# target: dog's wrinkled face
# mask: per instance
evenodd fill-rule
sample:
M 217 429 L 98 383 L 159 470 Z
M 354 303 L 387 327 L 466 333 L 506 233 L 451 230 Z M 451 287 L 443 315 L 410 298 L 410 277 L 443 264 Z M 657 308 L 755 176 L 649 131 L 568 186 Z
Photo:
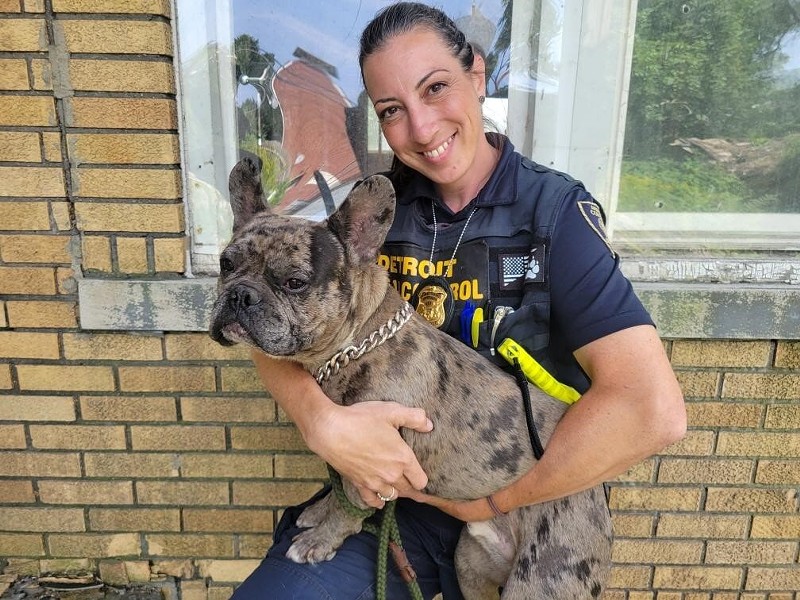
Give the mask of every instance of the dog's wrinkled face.
M 210 330 L 212 338 L 224 345 L 244 343 L 254 346 L 271 356 L 290 357 L 303 361 L 313 361 L 333 350 L 352 316 L 353 295 L 361 272 L 375 267 L 376 255 L 392 221 L 394 212 L 394 192 L 389 180 L 381 176 L 371 177 L 354 188 L 339 210 L 326 221 L 318 224 L 305 219 L 274 214 L 265 207 L 260 179 L 260 167 L 247 157 L 234 167 L 229 179 L 231 204 L 234 214 L 234 236 L 220 256 L 219 295 L 213 307 Z

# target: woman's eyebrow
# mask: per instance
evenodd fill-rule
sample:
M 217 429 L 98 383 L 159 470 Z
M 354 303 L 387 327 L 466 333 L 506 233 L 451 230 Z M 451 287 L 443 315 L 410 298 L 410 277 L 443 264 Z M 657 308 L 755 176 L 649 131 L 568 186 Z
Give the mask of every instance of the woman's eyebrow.
M 423 86 L 432 76 L 438 72 L 443 71 L 447 71 L 447 69 L 441 68 L 436 68 L 424 75 L 418 82 L 415 87 L 415 90 L 417 90 Z M 387 97 L 385 98 L 381 98 L 374 101 L 373 104 L 375 106 L 381 103 L 386 103 L 398 100 L 394 97 Z

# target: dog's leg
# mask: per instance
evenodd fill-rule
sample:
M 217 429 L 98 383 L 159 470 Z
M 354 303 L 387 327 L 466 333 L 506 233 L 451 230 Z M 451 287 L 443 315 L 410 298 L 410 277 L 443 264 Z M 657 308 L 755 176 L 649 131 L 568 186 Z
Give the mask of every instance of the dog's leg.
M 512 535 L 506 523 L 496 519 L 491 521 L 470 523 L 463 529 L 455 555 L 455 565 L 461 590 L 466 600 L 491 600 L 499 598 L 499 588 L 504 582 L 510 570 L 516 550 Z
M 551 600 L 555 598 L 568 598 L 572 600 L 596 600 L 600 597 L 610 569 L 612 535 L 610 517 L 601 488 L 594 488 L 569 497 L 525 509 L 528 528 L 519 545 L 519 551 L 501 596 L 502 600 Z
M 310 528 L 294 537 L 292 545 L 287 552 L 286 556 L 295 562 L 302 563 L 314 563 L 332 559 L 338 549 L 347 537 L 361 531 L 363 518 L 347 511 L 340 503 L 333 492 L 306 508 L 297 520 L 297 525 Z M 349 498 L 355 497 L 360 505 L 361 501 L 354 487 L 343 479 L 344 490 Z
M 307 528 L 315 527 L 327 518 L 330 509 L 329 504 L 332 502 L 337 502 L 335 495 L 332 491 L 321 499 L 305 508 L 295 523 L 300 527 Z
M 584 600 L 598 600 L 603 592 L 603 582 L 607 575 L 607 569 L 591 559 L 581 559 L 577 563 L 568 561 L 560 565 L 556 572 L 541 573 L 531 573 L 528 578 L 522 577 L 520 566 L 528 565 L 530 560 L 530 554 L 523 551 L 521 559 L 515 566 L 504 588 L 501 596 L 501 600 L 551 600 L 555 599 Z

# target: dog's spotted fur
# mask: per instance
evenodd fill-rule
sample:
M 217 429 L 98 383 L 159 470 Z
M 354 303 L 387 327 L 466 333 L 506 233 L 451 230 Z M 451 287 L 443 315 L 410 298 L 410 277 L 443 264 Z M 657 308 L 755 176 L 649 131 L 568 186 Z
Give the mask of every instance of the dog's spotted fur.
M 211 335 L 222 344 L 245 342 L 272 356 L 295 360 L 313 372 L 336 352 L 351 344 L 357 345 L 391 318 L 403 304 L 375 259 L 394 215 L 394 192 L 388 178 L 372 176 L 353 189 L 343 206 L 323 224 L 274 214 L 264 209 L 258 166 L 246 158 L 231 173 L 230 190 L 235 219 L 234 238 L 222 254 L 219 296 L 213 310 Z M 402 432 L 429 477 L 427 492 L 448 498 L 477 499 L 510 484 L 531 468 L 533 460 L 518 383 L 463 344 L 430 326 L 416 313 L 395 337 L 346 367 L 322 385 L 326 394 L 335 402 L 347 405 L 368 400 L 392 401 L 424 408 L 436 426 L 431 433 Z M 469 600 L 497 598 L 499 586 L 504 600 L 598 599 L 610 567 L 611 525 L 601 486 L 565 498 L 516 510 L 504 517 L 465 526 L 456 554 L 456 564 L 463 595 Z M 315 562 L 331 558 L 345 537 L 361 530 L 361 522 L 345 513 L 330 494 L 304 512 L 297 523 L 309 528 L 297 537 L 288 555 L 297 562 Z M 534 418 L 545 444 L 566 407 L 531 387 Z M 345 481 L 346 494 L 355 504 L 363 506 L 354 488 Z

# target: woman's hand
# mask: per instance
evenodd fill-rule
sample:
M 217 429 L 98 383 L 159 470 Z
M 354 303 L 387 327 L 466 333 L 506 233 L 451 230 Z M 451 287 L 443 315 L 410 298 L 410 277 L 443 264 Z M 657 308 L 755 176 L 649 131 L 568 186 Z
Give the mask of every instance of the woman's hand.
M 388 497 L 405 494 L 426 487 L 428 479 L 413 452 L 400 435 L 399 428 L 406 427 L 422 432 L 429 432 L 433 426 L 422 409 L 411 408 L 392 402 L 371 401 L 344 407 L 330 403 L 313 418 L 306 422 L 304 437 L 310 449 L 333 467 L 337 471 L 356 485 L 363 501 L 370 506 L 380 509 L 385 504 L 378 494 Z
M 297 426 L 307 446 L 342 475 L 356 485 L 363 500 L 370 506 L 381 508 L 384 504 L 377 493 L 389 498 L 399 493 L 425 488 L 428 478 L 410 448 L 400 436 L 399 427 L 405 427 L 424 433 L 433 430 L 433 425 L 422 409 L 406 407 L 394 402 L 365 402 L 345 407 L 334 404 L 323 392 L 312 376 L 298 364 L 290 361 L 273 359 L 254 349 L 251 355 L 259 377 L 272 396 Z

